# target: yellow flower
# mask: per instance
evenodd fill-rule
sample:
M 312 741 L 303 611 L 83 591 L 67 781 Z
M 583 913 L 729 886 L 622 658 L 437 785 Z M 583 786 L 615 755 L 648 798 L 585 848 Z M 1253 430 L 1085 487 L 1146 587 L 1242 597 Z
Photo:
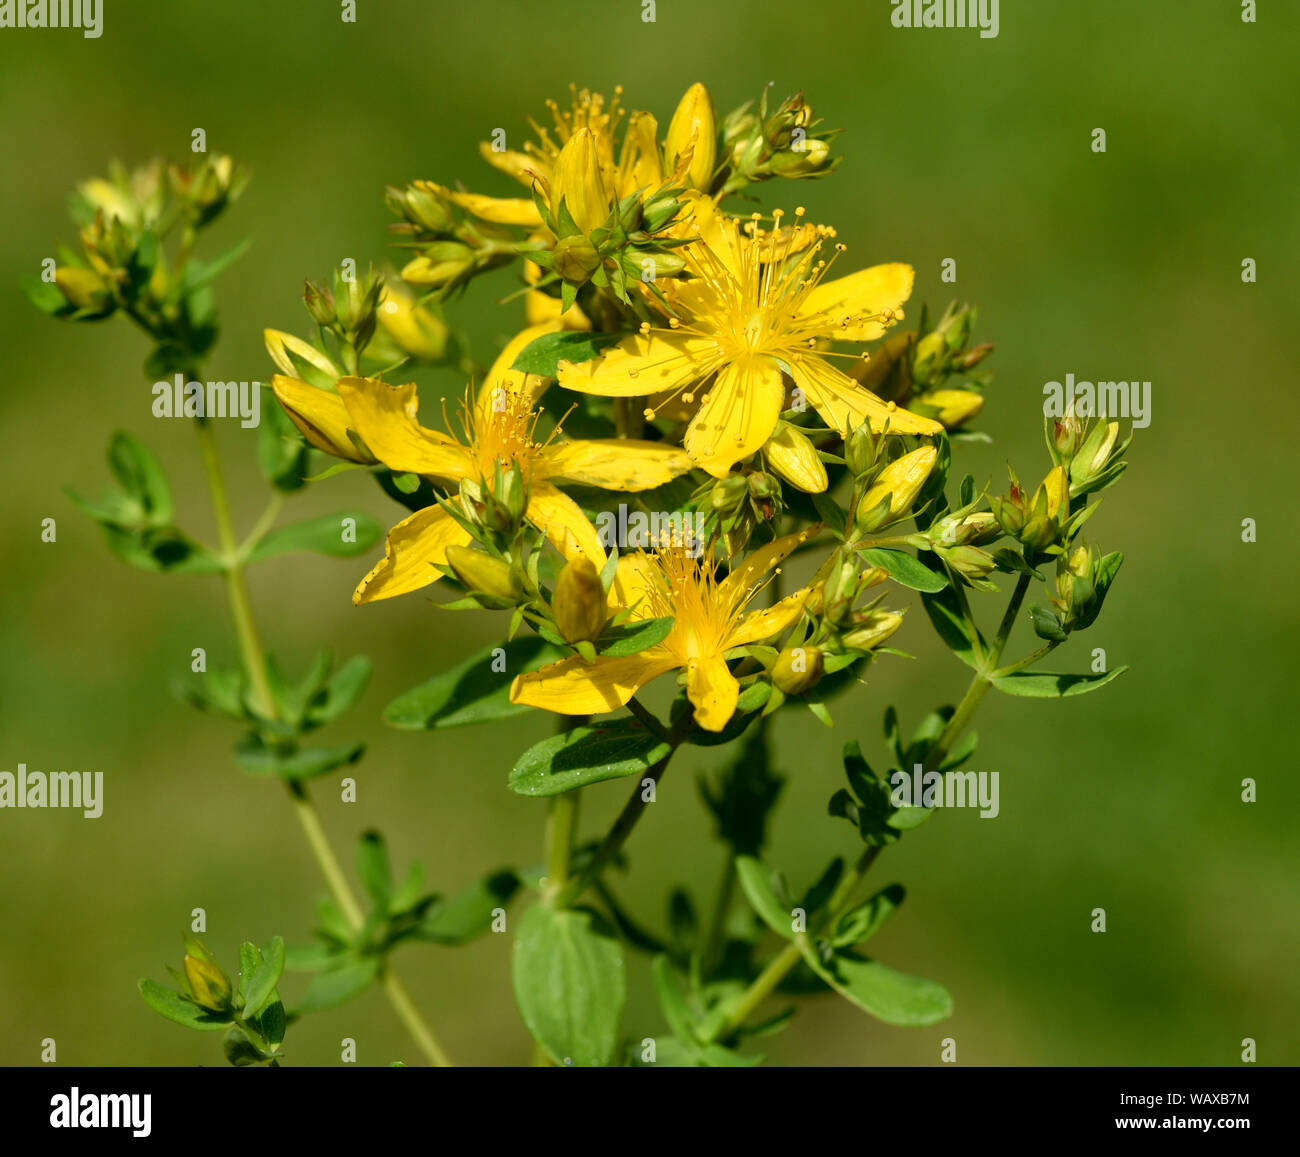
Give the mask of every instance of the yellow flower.
M 369 378 L 343 378 L 338 385 L 351 426 L 381 462 L 394 471 L 417 474 L 450 488 L 464 481 L 480 484 L 493 478 L 496 468 L 520 467 L 529 493 L 525 517 L 545 534 L 566 558 L 585 555 L 599 568 L 606 560 L 599 536 L 578 505 L 554 484 L 560 479 L 603 488 L 634 491 L 660 486 L 690 469 L 689 458 L 677 447 L 630 440 L 534 440 L 537 415 L 532 405 L 545 380 L 510 370 L 504 354 L 476 401 L 465 406 L 463 441 L 421 425 L 417 419 L 418 401 L 416 385 L 391 386 Z M 441 505 L 434 505 L 415 512 L 390 530 L 385 556 L 358 585 L 353 597 L 358 604 L 405 594 L 437 581 L 448 547 L 470 543 L 471 536 Z
M 634 111 L 629 114 L 620 104 L 621 87 L 608 102 L 602 94 L 570 86 L 570 107 L 562 110 L 555 101 L 547 101 L 554 123 L 550 130 L 533 123 L 539 141 L 524 144 L 524 151 L 498 150 L 485 141 L 479 151 L 486 161 L 530 189 L 539 181 L 551 185 L 562 149 L 577 135 L 584 132 L 589 135 L 605 193 L 616 200 L 638 190 L 657 191 L 666 181 L 659 149 L 656 119 L 649 113 Z M 626 116 L 626 127 L 620 147 L 617 138 Z
M 702 240 L 685 248 L 691 280 L 673 284 L 672 305 L 686 318 L 671 317 L 669 331 L 643 328 L 597 359 L 582 364 L 560 363 L 559 382 L 569 389 L 609 396 L 664 396 L 691 402 L 703 384 L 699 407 L 686 430 L 684 445 L 694 462 L 718 478 L 762 446 L 773 433 L 787 400 L 782 367 L 829 426 L 844 436 L 862 422 L 897 433 L 936 434 L 944 427 L 879 399 L 831 364 L 819 344 L 831 339 L 864 342 L 878 338 L 899 318 L 913 285 L 913 269 L 903 264 L 878 265 L 832 281 L 823 280 L 829 264 L 816 258 L 825 230 L 812 230 L 801 222 L 793 229 L 762 232 L 755 226 L 742 233 L 738 223 L 719 214 L 706 198 L 695 197 L 692 221 Z
M 632 619 L 671 617 L 675 623 L 665 640 L 630 657 L 597 657 L 592 663 L 576 656 L 514 678 L 510 700 L 563 714 L 586 715 L 612 711 L 626 704 L 641 687 L 668 671 L 683 670 L 696 722 L 707 731 L 722 731 L 734 712 L 741 688 L 727 665 L 727 653 L 735 648 L 769 640 L 785 631 L 799 618 L 809 591 L 807 587 L 765 609 L 745 610 L 773 570 L 791 551 L 821 530 L 817 525 L 759 548 L 721 580 L 717 578 L 714 561 L 692 558 L 683 545 L 621 557 L 610 600 L 621 608 L 632 607 Z

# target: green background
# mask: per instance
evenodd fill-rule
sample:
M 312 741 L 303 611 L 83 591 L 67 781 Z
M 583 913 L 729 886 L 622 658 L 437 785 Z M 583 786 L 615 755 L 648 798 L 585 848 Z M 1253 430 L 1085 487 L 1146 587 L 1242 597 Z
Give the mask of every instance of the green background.
M 637 2 L 403 3 L 360 0 L 357 24 L 342 24 L 336 2 L 107 3 L 101 40 L 70 31 L 0 31 L 0 117 L 6 173 L 0 184 L 0 314 L 4 593 L 0 614 L 0 768 L 103 770 L 106 812 L 95 822 L 67 812 L 0 812 L 0 1063 L 35 1064 L 47 1036 L 64 1064 L 220 1064 L 218 1040 L 162 1021 L 139 1001 L 134 983 L 177 961 L 191 908 L 207 908 L 210 945 L 229 962 L 241 938 L 305 940 L 322 886 L 280 791 L 233 768 L 230 729 L 168 695 L 198 645 L 217 663 L 234 657 L 218 580 L 147 575 L 117 563 L 61 490 L 98 491 L 109 431 L 126 428 L 153 446 L 173 477 L 181 520 L 206 539 L 212 528 L 190 429 L 151 417 L 144 340 L 124 323 L 69 327 L 36 314 L 15 285 L 70 234 L 64 195 L 110 160 L 186 154 L 193 127 L 251 167 L 255 179 L 206 252 L 249 234 L 254 247 L 219 284 L 225 332 L 209 377 L 269 379 L 261 328 L 306 332 L 300 285 L 347 258 L 386 257 L 384 185 L 424 177 L 514 196 L 474 147 L 501 126 L 513 145 L 571 82 L 609 90 L 666 121 L 686 85 L 703 79 L 725 111 L 774 82 L 777 97 L 800 88 L 841 137 L 845 165 L 829 182 L 764 186 L 762 200 L 836 225 L 853 261 L 909 260 L 919 272 L 913 304 L 945 305 L 940 260 L 957 259 L 959 293 L 981 307 L 977 336 L 998 342 L 990 402 L 980 423 L 995 444 L 961 449 L 965 469 L 1002 487 L 1005 461 L 1041 477 L 1041 384 L 1065 376 L 1151 380 L 1154 413 L 1089 534 L 1128 558 L 1099 625 L 1061 651 L 1061 666 L 1086 670 L 1091 646 L 1133 669 L 1104 692 L 1065 704 L 989 698 L 976 721 L 983 738 L 972 768 L 1001 773 L 1001 816 L 943 813 L 882 858 L 873 873 L 908 885 L 910 901 L 874 944 L 888 964 L 945 981 L 958 1004 L 952 1021 L 924 1031 L 887 1028 L 831 996 L 805 1001 L 790 1031 L 763 1044 L 774 1061 L 799 1064 L 934 1064 L 946 1036 L 963 1064 L 1238 1064 L 1243 1037 L 1257 1039 L 1261 1064 L 1298 1062 L 1296 776 L 1286 729 L 1295 719 L 1294 377 L 1297 85 L 1293 56 L 1300 9 L 1262 0 L 1259 24 L 1242 24 L 1237 0 L 1001 4 L 1001 35 L 891 29 L 888 3 L 662 1 L 650 25 Z M 385 729 L 378 714 L 395 694 L 499 636 L 500 616 L 445 616 L 418 595 L 356 610 L 348 593 L 369 562 L 300 556 L 255 571 L 251 590 L 270 645 L 298 670 L 320 642 L 376 657 L 378 671 L 357 712 L 325 737 L 369 740 L 357 804 L 341 805 L 333 777 L 315 785 L 327 828 L 344 853 L 365 827 L 383 828 L 400 867 L 420 858 L 434 887 L 453 892 L 490 867 L 538 861 L 545 805 L 505 790 L 512 756 L 548 730 L 548 720 L 414 736 Z M 782 718 L 776 742 L 789 782 L 769 852 L 800 887 L 855 838 L 824 806 L 841 779 L 838 746 L 853 736 L 877 752 L 883 708 L 896 701 L 906 723 L 961 693 L 965 677 L 913 612 L 899 641 L 917 660 L 885 660 L 837 711 L 834 732 L 799 713 Z M 522 1064 L 530 1048 L 509 993 L 507 936 L 491 936 L 467 949 L 405 948 L 398 966 L 456 1060 Z M 692 783 L 712 757 L 691 748 L 631 843 L 632 873 L 615 884 L 631 910 L 656 927 L 668 884 L 688 879 L 707 902 L 721 864 Z M 356 1038 L 360 1064 L 418 1059 L 378 991 L 293 1029 L 289 1063 L 337 1063 L 340 1038 Z M 451 310 L 486 358 L 521 317 L 492 303 L 513 287 L 508 274 L 479 285 Z M 362 475 L 344 475 L 293 503 L 303 515 L 357 505 L 390 522 L 398 512 Z M 251 432 L 220 431 L 242 527 L 261 504 Z M 625 1029 L 637 1039 L 664 1029 L 639 959 Z M 597 832 L 624 800 L 627 784 L 587 792 L 585 831 Z M 1242 778 L 1257 780 L 1259 803 L 1241 803 Z M 57 544 L 40 543 L 44 517 L 57 518 Z M 1258 285 L 1240 280 L 1245 257 L 1259 262 Z M 1259 542 L 1240 541 L 1245 517 L 1258 520 Z M 1108 932 L 1089 931 L 1095 907 L 1107 909 Z M 1090 150 L 1093 128 L 1108 132 L 1105 155 Z

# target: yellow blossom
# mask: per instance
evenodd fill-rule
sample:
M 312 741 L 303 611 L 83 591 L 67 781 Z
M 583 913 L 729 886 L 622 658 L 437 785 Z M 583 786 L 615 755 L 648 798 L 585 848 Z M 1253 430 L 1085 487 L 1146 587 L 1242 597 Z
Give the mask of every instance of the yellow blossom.
M 693 558 L 681 543 L 651 553 L 622 556 L 610 599 L 621 608 L 630 607 L 633 620 L 672 617 L 674 625 L 665 640 L 632 656 L 600 657 L 589 663 L 578 655 L 516 677 L 511 688 L 511 700 L 563 714 L 586 715 L 612 711 L 626 704 L 644 684 L 675 669 L 685 671 L 687 695 L 694 707 L 695 721 L 707 731 L 722 731 L 734 712 L 741 688 L 727 665 L 727 653 L 735 648 L 766 641 L 784 632 L 799 618 L 809 591 L 806 587 L 765 609 L 746 609 L 782 560 L 821 529 L 816 525 L 759 548 L 721 580 L 711 559 Z
M 824 278 L 830 264 L 816 257 L 827 230 L 813 231 L 801 223 L 793 229 L 763 232 L 755 225 L 743 233 L 738 223 L 719 214 L 706 198 L 694 198 L 691 224 L 702 240 L 685 248 L 690 280 L 674 284 L 671 300 L 678 313 L 662 331 L 647 325 L 596 360 L 580 364 L 560 363 L 559 381 L 569 389 L 609 396 L 649 396 L 693 402 L 699 389 L 699 405 L 686 430 L 684 445 L 694 462 L 718 478 L 762 446 L 773 433 L 788 402 L 782 367 L 830 427 L 845 435 L 862 422 L 897 433 L 930 434 L 942 432 L 942 425 L 880 400 L 833 365 L 819 344 L 829 339 L 866 342 L 884 335 L 887 326 L 903 316 L 901 307 L 912 291 L 913 270 L 904 264 L 879 265 L 828 282 Z

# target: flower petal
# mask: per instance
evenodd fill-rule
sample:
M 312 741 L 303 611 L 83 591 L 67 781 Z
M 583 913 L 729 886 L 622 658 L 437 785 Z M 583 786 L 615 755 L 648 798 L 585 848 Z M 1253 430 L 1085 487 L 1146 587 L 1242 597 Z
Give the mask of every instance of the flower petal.
M 374 567 L 358 585 L 353 594 L 353 602 L 358 605 L 402 595 L 429 585 L 442 577 L 436 566 L 445 563 L 448 546 L 468 544 L 472 537 L 440 506 L 434 505 L 413 513 L 390 530 L 387 537 L 385 558 Z
M 822 529 L 821 524 L 816 524 L 800 531 L 783 536 L 753 551 L 719 583 L 719 595 L 730 600 L 734 606 L 742 605 L 752 594 L 756 585 L 768 572 L 777 566 L 799 546 L 815 537 Z
M 767 640 L 784 632 L 798 619 L 811 588 L 806 587 L 778 601 L 770 607 L 754 610 L 744 615 L 725 641 L 725 647 L 729 649 Z
M 791 363 L 791 371 L 795 381 L 829 426 L 844 436 L 864 422 L 869 422 L 873 431 L 880 432 L 888 422 L 890 433 L 905 434 L 938 434 L 944 429 L 940 423 L 919 416 L 899 407 L 894 402 L 884 402 L 856 383 L 824 359 L 814 354 L 806 354 Z
M 605 565 L 606 555 L 597 532 L 575 501 L 548 482 L 535 480 L 531 483 L 528 507 L 524 516 L 542 531 L 566 559 L 581 555 L 591 560 L 598 570 Z
M 499 398 L 496 391 L 502 390 L 511 395 L 521 398 L 530 409 L 550 383 L 550 379 L 541 375 L 525 373 L 511 368 L 523 349 L 536 339 L 546 334 L 558 331 L 561 327 L 558 321 L 546 321 L 525 328 L 509 341 L 486 374 L 477 396 L 476 407 L 480 421 L 484 420 Z
M 740 686 L 720 655 L 691 660 L 688 666 L 687 695 L 695 708 L 694 720 L 707 731 L 722 732 L 734 713 L 739 696 Z
M 311 385 L 298 379 L 276 374 L 272 379 L 272 389 L 286 414 L 311 445 L 330 454 L 352 462 L 369 463 L 375 460 L 364 454 L 352 441 L 347 432 L 351 423 L 345 404 L 338 394 Z
M 643 396 L 674 389 L 707 376 L 718 363 L 717 347 L 713 341 L 670 332 L 631 335 L 596 359 L 577 364 L 562 361 L 559 366 L 559 381 L 562 386 L 576 391 L 613 397 L 624 396 Z
M 471 461 L 466 449 L 444 434 L 423 427 L 417 420 L 418 401 L 416 384 L 391 386 L 374 379 L 347 376 L 339 381 L 339 392 L 346 406 L 351 424 L 378 459 L 393 470 L 457 480 L 467 475 L 471 469 Z
M 785 390 L 780 369 L 773 358 L 751 355 L 724 366 L 702 399 L 700 408 L 687 429 L 684 441 L 685 448 L 696 463 L 715 477 L 726 477 L 733 463 L 747 457 L 763 445 L 774 431 L 784 406 Z
M 619 658 L 598 657 L 589 664 L 578 655 L 518 676 L 512 682 L 510 697 L 512 702 L 536 707 L 562 714 L 590 715 L 613 711 L 625 705 L 642 686 L 674 667 L 674 661 L 660 650 L 651 648 L 638 654 Z
M 882 315 L 894 321 L 903 318 L 901 307 L 911 295 L 915 274 L 911 266 L 899 262 L 870 267 L 841 278 L 823 282 L 808 293 L 799 312 L 805 320 L 816 318 L 825 319 L 828 336 L 850 341 L 872 341 L 884 335 L 889 323 Z
M 631 617 L 633 621 L 655 617 L 656 609 L 670 604 L 670 594 L 661 569 L 654 564 L 651 556 L 643 552 L 619 556 L 614 579 L 607 600 L 612 611 L 618 611 L 633 608 Z
M 537 228 L 543 224 L 539 210 L 531 198 L 496 198 L 480 194 L 456 191 L 429 181 L 416 181 L 416 187 L 427 190 L 454 203 L 472 215 L 482 220 L 500 224 Z
M 623 491 L 640 491 L 663 485 L 691 469 L 693 464 L 684 449 L 667 444 L 627 439 L 567 440 L 549 447 L 540 455 L 547 477 L 563 477 L 581 484 Z

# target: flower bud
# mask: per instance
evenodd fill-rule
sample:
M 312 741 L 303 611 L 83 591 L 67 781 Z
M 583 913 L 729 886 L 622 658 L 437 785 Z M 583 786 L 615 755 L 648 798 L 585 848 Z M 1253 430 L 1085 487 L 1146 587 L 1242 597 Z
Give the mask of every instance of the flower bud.
M 1069 478 L 1072 485 L 1079 486 L 1091 480 L 1105 469 L 1114 451 L 1119 433 L 1119 423 L 1115 421 L 1095 424 L 1069 464 Z
M 977 581 L 988 577 L 996 568 L 996 562 L 989 553 L 973 545 L 960 545 L 955 547 L 936 546 L 935 551 L 955 572 L 965 578 Z
M 851 630 L 842 636 L 841 640 L 845 646 L 855 650 L 872 650 L 886 641 L 901 627 L 903 620 L 903 613 L 888 611 L 871 611 L 857 617 L 857 621 Z
M 556 159 L 551 182 L 550 207 L 552 215 L 558 218 L 560 205 L 564 203 L 570 216 L 580 232 L 588 235 L 605 222 L 610 212 L 610 199 L 602 176 L 597 141 L 592 131 L 584 127 L 575 132 L 564 145 Z
M 958 427 L 978 414 L 985 404 L 984 396 L 971 390 L 951 389 L 937 389 L 920 394 L 916 400 L 937 410 L 937 420 L 949 429 Z
M 772 682 L 778 689 L 787 694 L 797 695 L 811 689 L 820 679 L 824 670 L 824 657 L 820 648 L 813 646 L 797 646 L 784 648 L 779 654 L 770 672 Z
M 112 295 L 103 279 L 93 271 L 72 266 L 58 266 L 55 272 L 55 284 L 68 302 L 79 310 L 90 310 L 98 312 L 110 312 L 113 307 Z
M 1087 423 L 1071 414 L 1062 418 L 1052 419 L 1049 430 L 1049 438 L 1053 449 L 1060 460 L 1068 466 L 1078 452 L 1085 438 L 1087 431 Z
M 446 560 L 454 575 L 470 593 L 477 595 L 484 595 L 505 605 L 514 605 L 521 591 L 519 584 L 513 569 L 507 562 L 465 545 L 453 545 L 446 548 Z
M 767 171 L 776 176 L 793 179 L 815 175 L 823 171 L 831 160 L 831 151 L 829 143 L 822 139 L 806 138 L 801 142 L 802 148 L 783 151 L 772 157 L 765 167 Z
M 931 444 L 907 453 L 884 468 L 857 505 L 855 523 L 861 531 L 870 532 L 907 514 L 929 476 L 937 457 L 937 449 Z
M 864 422 L 853 430 L 845 444 L 845 459 L 849 470 L 856 478 L 864 475 L 875 465 L 880 445 L 873 433 L 868 422 Z
M 455 241 L 440 241 L 423 247 L 423 252 L 405 265 L 401 272 L 402 278 L 413 285 L 434 289 L 450 287 L 465 277 L 475 266 L 475 252 L 465 244 Z
M 742 475 L 731 475 L 726 478 L 716 481 L 710 492 L 709 502 L 712 509 L 721 512 L 735 509 L 744 499 L 748 491 L 748 486 Z
M 410 295 L 385 285 L 377 315 L 379 322 L 404 353 L 412 357 L 430 361 L 438 361 L 445 355 L 449 337 L 449 327 L 431 311 L 418 305 Z
M 213 962 L 196 957 L 187 953 L 183 960 L 183 969 L 193 999 L 201 1006 L 212 1011 L 223 1012 L 230 1008 L 233 989 L 229 978 L 221 968 Z
M 828 479 L 826 468 L 811 440 L 799 428 L 784 422 L 779 422 L 776 430 L 764 446 L 764 453 L 773 470 L 781 477 L 798 489 L 807 493 L 821 493 L 827 489 Z
M 554 270 L 563 279 L 576 285 L 583 285 L 601 265 L 600 253 L 582 233 L 560 239 L 556 244 L 553 251 Z
M 710 189 L 716 157 L 716 124 L 712 99 L 706 87 L 699 82 L 691 86 L 681 100 L 671 120 L 665 140 L 665 152 L 666 168 L 674 172 L 689 153 L 689 160 L 685 175 L 691 186 L 705 192 Z
M 588 558 L 579 556 L 569 561 L 559 573 L 552 600 L 552 608 L 558 630 L 567 642 L 593 641 L 600 636 L 607 618 L 606 597 L 598 570 Z
M 934 546 L 956 547 L 969 544 L 980 545 L 1000 537 L 1002 530 L 996 517 L 990 512 L 976 512 L 959 517 L 951 515 L 937 521 L 929 528 L 927 535 Z

